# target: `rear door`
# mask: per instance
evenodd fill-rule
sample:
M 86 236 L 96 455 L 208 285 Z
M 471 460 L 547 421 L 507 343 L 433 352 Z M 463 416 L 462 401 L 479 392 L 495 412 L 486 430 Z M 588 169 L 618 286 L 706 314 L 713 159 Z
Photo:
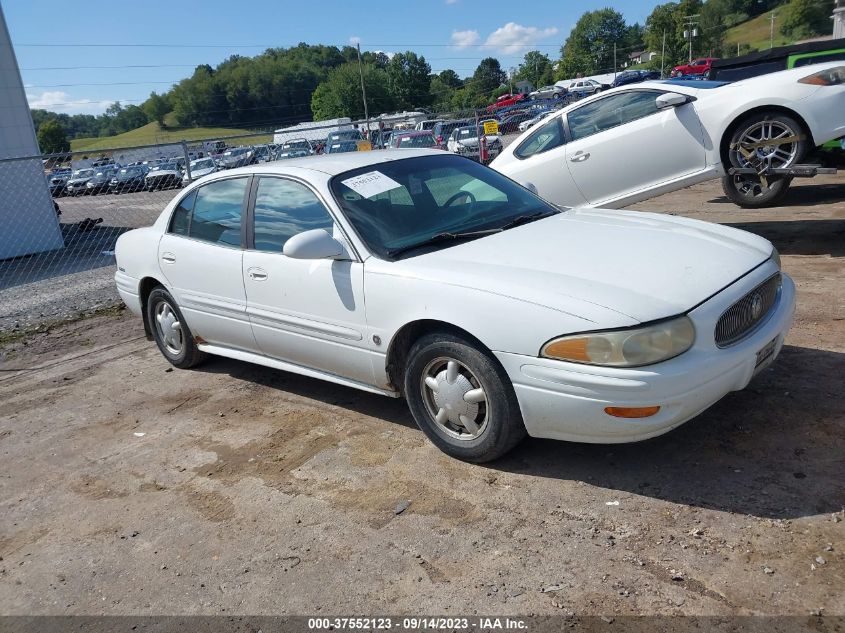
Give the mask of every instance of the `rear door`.
M 566 119 L 569 141 L 566 145 L 566 162 L 573 178 L 584 198 L 592 205 L 612 204 L 647 197 L 647 192 L 663 183 L 695 174 L 705 169 L 706 161 L 702 127 L 692 102 L 659 110 L 654 99 L 667 91 L 643 88 L 623 91 L 594 100 L 568 112 Z
M 214 181 L 196 189 L 183 197 L 173 214 L 168 231 L 159 242 L 159 265 L 193 334 L 211 344 L 249 351 L 256 351 L 256 345 L 246 313 L 246 296 L 242 276 L 242 221 L 250 177 L 236 177 Z

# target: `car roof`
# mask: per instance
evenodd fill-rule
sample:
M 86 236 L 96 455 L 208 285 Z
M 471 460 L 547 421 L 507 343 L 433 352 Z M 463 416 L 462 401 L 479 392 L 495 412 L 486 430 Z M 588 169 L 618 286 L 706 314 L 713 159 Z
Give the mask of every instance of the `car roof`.
M 290 168 L 300 168 L 322 173 L 332 176 L 352 170 L 371 165 L 376 165 L 412 157 L 425 155 L 444 156 L 443 150 L 417 149 L 397 149 L 389 152 L 369 151 L 364 151 L 334 154 L 328 154 L 290 159 L 280 162 L 268 163 L 235 169 L 226 171 L 225 174 L 246 173 L 259 173 L 266 174 L 270 173 L 287 174 Z

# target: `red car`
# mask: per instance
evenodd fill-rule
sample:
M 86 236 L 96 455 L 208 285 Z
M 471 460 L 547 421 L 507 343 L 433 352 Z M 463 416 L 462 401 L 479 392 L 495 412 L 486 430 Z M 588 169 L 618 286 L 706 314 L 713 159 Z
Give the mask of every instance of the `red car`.
M 713 61 L 719 58 L 707 58 L 698 58 L 687 64 L 677 66 L 673 68 L 672 76 L 689 75 L 699 75 L 709 73 Z
M 515 94 L 505 94 L 497 98 L 496 102 L 488 106 L 487 111 L 492 112 L 500 108 L 514 105 L 526 99 L 526 95 L 519 93 Z

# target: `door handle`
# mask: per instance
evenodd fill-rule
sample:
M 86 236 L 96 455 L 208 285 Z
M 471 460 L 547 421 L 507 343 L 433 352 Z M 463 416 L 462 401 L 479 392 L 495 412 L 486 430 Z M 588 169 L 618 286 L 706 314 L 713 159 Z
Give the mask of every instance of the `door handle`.
M 268 279 L 268 274 L 265 270 L 258 268 L 250 268 L 247 272 L 250 279 L 257 281 L 263 281 Z
M 161 260 L 166 263 L 175 263 L 176 259 L 175 255 L 171 253 L 167 252 L 161 255 Z
M 585 153 L 580 151 L 573 155 L 570 159 L 571 162 L 582 162 L 586 160 L 590 157 L 590 152 Z

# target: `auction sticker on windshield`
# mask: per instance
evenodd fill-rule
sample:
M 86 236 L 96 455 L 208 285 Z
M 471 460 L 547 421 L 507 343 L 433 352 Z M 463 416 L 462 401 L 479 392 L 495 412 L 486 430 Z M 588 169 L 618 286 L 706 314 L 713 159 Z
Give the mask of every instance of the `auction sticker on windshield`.
M 394 180 L 378 171 L 372 171 L 341 181 L 346 186 L 365 198 L 370 198 L 386 191 L 403 186 Z

